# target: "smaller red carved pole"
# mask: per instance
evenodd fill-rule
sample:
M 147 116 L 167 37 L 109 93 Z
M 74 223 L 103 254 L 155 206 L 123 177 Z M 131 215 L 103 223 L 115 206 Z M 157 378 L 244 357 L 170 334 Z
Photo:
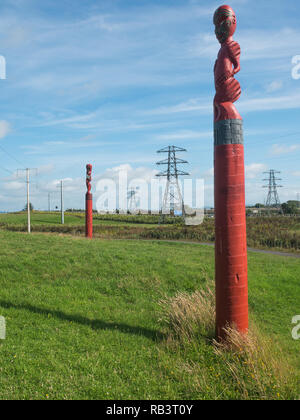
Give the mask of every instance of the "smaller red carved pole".
M 92 170 L 92 166 L 93 165 L 90 164 L 86 165 L 86 167 L 87 174 L 86 175 L 86 184 L 87 188 L 86 199 L 86 237 L 88 238 L 92 238 L 93 234 L 93 204 L 91 190 L 91 184 L 92 176 L 91 178 Z

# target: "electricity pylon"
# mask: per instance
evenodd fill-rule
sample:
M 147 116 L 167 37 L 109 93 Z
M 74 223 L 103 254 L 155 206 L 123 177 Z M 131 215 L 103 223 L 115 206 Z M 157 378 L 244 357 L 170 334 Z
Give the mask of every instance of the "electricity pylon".
M 187 150 L 179 147 L 173 146 L 169 146 L 164 148 L 157 151 L 157 153 L 168 153 L 168 157 L 165 159 L 156 163 L 158 165 L 167 165 L 167 169 L 161 172 L 156 175 L 158 177 L 167 177 L 167 182 L 162 205 L 162 214 L 168 214 L 174 215 L 175 211 L 181 211 L 184 216 L 184 204 L 181 191 L 179 185 L 178 176 L 184 176 L 190 174 L 178 169 L 178 164 L 187 164 L 188 161 L 180 159 L 176 157 L 176 152 L 186 152 Z
M 263 172 L 269 175 L 269 178 L 264 179 L 263 181 L 268 181 L 268 185 L 263 186 L 263 188 L 268 188 L 268 193 L 266 203 L 266 207 L 273 208 L 281 209 L 281 205 L 279 197 L 277 190 L 277 188 L 281 188 L 283 186 L 277 184 L 276 181 L 281 181 L 281 179 L 280 178 L 276 178 L 276 174 L 280 174 L 281 172 L 272 169 L 267 172 Z
M 136 195 L 137 193 L 136 189 L 132 188 L 130 190 L 129 189 L 127 194 L 128 204 L 128 210 L 131 212 L 136 210 L 138 206 L 137 199 Z

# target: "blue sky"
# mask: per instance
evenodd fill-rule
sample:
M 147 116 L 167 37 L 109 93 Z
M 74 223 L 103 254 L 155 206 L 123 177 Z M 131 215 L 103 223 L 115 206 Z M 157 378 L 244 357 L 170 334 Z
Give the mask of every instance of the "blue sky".
M 56 187 L 60 179 L 66 179 L 65 207 L 84 207 L 85 165 L 91 162 L 94 166 L 94 187 L 97 180 L 114 172 L 117 167 L 127 167 L 131 177 L 151 177 L 156 169 L 157 150 L 170 144 L 185 147 L 188 151 L 184 156 L 190 163 L 188 169 L 192 176 L 205 179 L 205 206 L 213 204 L 213 138 L 212 134 L 213 68 L 219 46 L 214 36 L 212 21 L 213 11 L 223 3 L 203 0 L 71 0 L 2 0 L 0 7 L 0 54 L 6 58 L 7 78 L 0 81 L 0 145 L 7 153 L 0 149 L 0 210 L 19 210 L 25 203 L 25 184 L 15 170 L 25 167 L 38 168 L 38 176 L 33 178 L 32 201 L 36 208 L 47 209 L 48 191 L 53 191 L 52 206 L 59 204 L 59 195 Z M 299 2 L 295 1 L 233 0 L 229 3 L 235 10 L 239 21 L 235 39 L 242 45 L 241 71 L 237 76 L 244 92 L 236 106 L 245 120 L 246 195 L 248 204 L 264 201 L 266 192 L 262 187 L 263 170 L 274 169 L 281 171 L 281 201 L 295 198 L 300 189 L 300 129 L 299 124 L 300 98 L 300 79 L 296 80 L 292 78 L 292 58 L 300 54 Z

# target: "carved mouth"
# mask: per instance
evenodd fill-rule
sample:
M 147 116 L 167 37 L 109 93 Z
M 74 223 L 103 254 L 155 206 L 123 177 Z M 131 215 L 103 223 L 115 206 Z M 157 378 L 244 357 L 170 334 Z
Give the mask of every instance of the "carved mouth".
M 215 31 L 216 36 L 218 40 L 218 41 L 222 42 L 226 41 L 227 38 L 229 34 L 229 31 L 221 30 L 219 29 Z

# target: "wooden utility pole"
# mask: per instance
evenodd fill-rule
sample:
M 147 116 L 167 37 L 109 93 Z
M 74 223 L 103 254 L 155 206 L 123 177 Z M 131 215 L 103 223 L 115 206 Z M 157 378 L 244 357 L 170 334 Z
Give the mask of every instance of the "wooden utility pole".
M 64 199 L 63 194 L 63 180 L 60 181 L 61 197 L 61 224 L 64 224 L 64 202 L 63 197 Z
M 37 173 L 37 168 L 27 168 L 25 169 L 18 169 L 18 173 L 20 171 L 25 171 L 26 173 L 27 194 L 27 219 L 28 233 L 31 233 L 31 218 L 30 199 L 30 171 L 31 171 L 35 170 Z

